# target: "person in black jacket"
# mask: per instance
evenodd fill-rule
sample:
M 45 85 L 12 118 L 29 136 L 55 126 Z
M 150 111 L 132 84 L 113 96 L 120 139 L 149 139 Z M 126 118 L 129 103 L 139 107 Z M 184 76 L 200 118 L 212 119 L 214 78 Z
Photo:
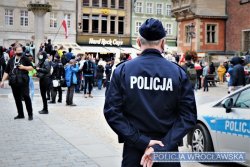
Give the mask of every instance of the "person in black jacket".
M 47 59 L 47 53 L 45 52 L 40 52 L 38 55 L 39 62 L 36 68 L 37 72 L 37 76 L 40 80 L 39 79 L 40 91 L 42 97 L 43 103 L 43 109 L 40 111 L 38 112 L 41 114 L 48 114 L 48 106 L 46 97 L 46 93 L 50 85 L 50 79 L 51 73 L 50 75 L 51 66 L 49 62 L 45 60 Z
M 56 103 L 56 99 L 57 91 L 59 95 L 58 102 L 58 103 L 62 103 L 62 88 L 60 84 L 60 80 L 64 78 L 65 72 L 63 64 L 61 63 L 59 55 L 57 55 L 54 57 L 54 61 L 52 63 L 53 70 L 52 77 L 51 75 L 52 80 L 53 88 L 52 86 L 51 92 L 51 96 L 52 100 L 48 103 L 52 104 Z M 53 83 L 54 82 L 58 82 L 58 85 L 53 85 L 56 83 Z
M 2 46 L 0 46 L 0 82 L 2 79 L 2 77 L 4 73 L 6 67 L 6 63 L 5 60 Z
M 244 86 L 245 86 L 246 83 L 245 76 L 244 68 L 241 63 L 242 63 L 242 59 L 239 57 L 235 57 L 230 61 L 233 66 L 232 74 L 231 78 L 233 89 L 234 90 L 236 90 Z
M 22 47 L 18 46 L 15 49 L 15 56 L 11 58 L 8 62 L 2 81 L 0 85 L 2 87 L 4 86 L 4 82 L 8 77 L 9 79 L 9 84 L 11 87 L 15 101 L 18 112 L 18 115 L 13 119 L 23 119 L 24 117 L 23 107 L 22 102 L 22 97 L 24 99 L 29 118 L 27 119 L 32 120 L 33 120 L 33 112 L 31 100 L 29 93 L 29 80 L 28 71 L 30 71 L 34 69 L 32 64 L 28 58 L 24 56 L 23 57 L 23 52 Z

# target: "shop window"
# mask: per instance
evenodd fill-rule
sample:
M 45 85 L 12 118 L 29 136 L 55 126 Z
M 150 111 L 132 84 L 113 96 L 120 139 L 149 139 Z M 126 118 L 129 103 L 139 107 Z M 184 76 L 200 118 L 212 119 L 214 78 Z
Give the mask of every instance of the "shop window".
M 207 43 L 216 43 L 217 42 L 216 39 L 216 25 L 214 24 L 208 24 L 207 27 Z
M 85 14 L 83 16 L 83 32 L 88 33 L 89 31 L 89 15 Z
M 93 0 L 92 5 L 92 6 L 97 7 L 99 7 L 99 0 Z
M 102 16 L 102 33 L 107 33 L 107 16 Z
M 83 6 L 89 6 L 89 0 L 83 0 Z
M 119 0 L 119 9 L 124 9 L 124 0 Z
M 124 17 L 119 17 L 118 22 L 119 20 L 118 29 L 118 34 L 124 34 Z
M 115 16 L 111 16 L 110 19 L 110 32 L 111 34 L 115 34 Z
M 102 0 L 102 7 L 108 7 L 108 0 Z
M 92 33 L 98 33 L 99 23 L 99 16 L 97 15 L 93 15 L 92 18 Z
M 115 8 L 116 6 L 116 0 L 111 0 L 110 8 L 111 6 L 111 8 Z

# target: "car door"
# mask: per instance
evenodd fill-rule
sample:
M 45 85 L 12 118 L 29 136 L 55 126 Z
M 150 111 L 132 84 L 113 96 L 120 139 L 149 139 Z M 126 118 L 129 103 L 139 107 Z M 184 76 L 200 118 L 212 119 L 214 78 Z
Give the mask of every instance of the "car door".
M 222 116 L 217 118 L 216 121 L 216 125 L 217 133 L 216 133 L 218 148 L 220 149 L 217 151 L 234 152 L 246 152 L 248 157 L 250 153 L 250 89 L 248 86 L 248 88 L 241 91 L 232 96 L 234 104 L 232 109 L 230 113 L 226 113 L 226 111 L 223 107 L 222 109 L 224 109 Z

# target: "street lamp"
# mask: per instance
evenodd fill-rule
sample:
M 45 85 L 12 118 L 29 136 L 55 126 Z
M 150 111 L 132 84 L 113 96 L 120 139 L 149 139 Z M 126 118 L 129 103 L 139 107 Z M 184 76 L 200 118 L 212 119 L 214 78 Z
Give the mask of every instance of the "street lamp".
M 194 23 L 190 23 L 192 24 L 188 25 L 189 33 L 190 34 L 188 34 L 191 41 L 191 51 L 192 49 L 192 39 L 195 38 L 195 27 Z

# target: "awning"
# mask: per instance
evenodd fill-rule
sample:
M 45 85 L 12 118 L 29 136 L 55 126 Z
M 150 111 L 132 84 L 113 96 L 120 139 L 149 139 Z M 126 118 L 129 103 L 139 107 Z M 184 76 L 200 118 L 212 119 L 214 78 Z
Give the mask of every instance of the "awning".
M 95 53 L 109 53 L 109 50 L 105 49 L 105 47 L 97 46 L 80 46 L 83 52 L 87 52 L 92 53 L 90 52 Z

